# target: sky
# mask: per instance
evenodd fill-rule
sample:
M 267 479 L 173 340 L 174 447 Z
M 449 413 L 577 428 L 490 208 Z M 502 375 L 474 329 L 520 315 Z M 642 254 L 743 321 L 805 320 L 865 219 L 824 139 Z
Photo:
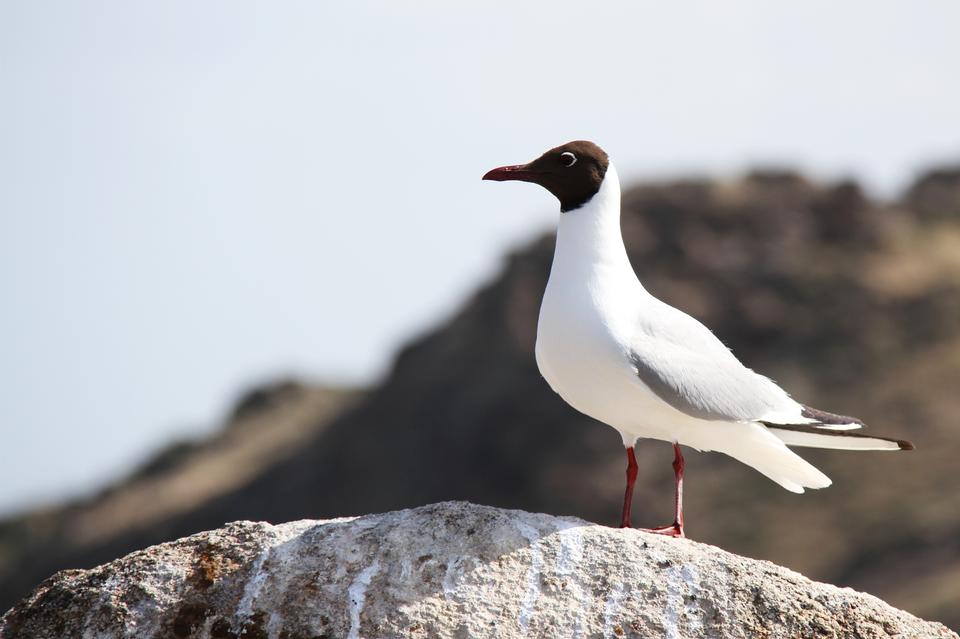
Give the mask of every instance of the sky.
M 384 374 L 398 345 L 442 321 L 500 267 L 503 253 L 555 225 L 557 205 L 546 192 L 529 185 L 480 182 L 480 175 L 493 166 L 523 162 L 570 139 L 593 139 L 607 150 L 625 182 L 692 174 L 729 177 L 761 163 L 794 166 L 822 180 L 856 176 L 877 196 L 893 196 L 922 168 L 960 157 L 960 37 L 960 3 L 871 1 L 774 3 L 758 0 L 683 2 L 564 3 L 555 1 L 411 2 L 103 1 L 0 0 L 0 437 L 0 513 L 85 493 L 131 469 L 165 442 L 212 432 L 243 388 L 287 374 L 318 382 L 372 383 Z

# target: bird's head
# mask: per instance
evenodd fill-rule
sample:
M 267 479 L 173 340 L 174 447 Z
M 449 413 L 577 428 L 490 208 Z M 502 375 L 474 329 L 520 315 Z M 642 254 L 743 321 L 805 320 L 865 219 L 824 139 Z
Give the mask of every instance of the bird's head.
M 572 141 L 547 151 L 538 158 L 526 164 L 505 166 L 493 169 L 486 173 L 481 179 L 499 181 L 518 180 L 539 184 L 559 199 L 563 213 L 578 208 L 591 199 L 599 191 L 609 164 L 608 156 L 600 147 L 590 141 Z

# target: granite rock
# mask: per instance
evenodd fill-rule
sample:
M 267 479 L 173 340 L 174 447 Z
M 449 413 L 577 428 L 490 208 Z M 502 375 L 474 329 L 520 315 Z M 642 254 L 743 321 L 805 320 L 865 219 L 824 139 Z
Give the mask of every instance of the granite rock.
M 813 581 L 772 563 L 742 557 L 699 542 L 600 526 L 582 520 L 479 506 L 462 502 L 446 502 L 413 509 L 359 517 L 285 523 L 235 522 L 218 529 L 145 549 L 91 570 L 66 570 L 50 578 L 3 616 L 0 634 L 5 639 L 174 637 L 295 639 L 310 638 L 637 637 L 958 637 L 944 626 L 916 618 L 866 594 Z

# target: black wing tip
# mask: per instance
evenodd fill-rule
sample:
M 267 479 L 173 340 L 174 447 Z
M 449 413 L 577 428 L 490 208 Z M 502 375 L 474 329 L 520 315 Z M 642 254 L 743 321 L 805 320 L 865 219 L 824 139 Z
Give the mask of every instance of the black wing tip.
M 806 405 L 802 405 L 801 415 L 806 418 L 813 419 L 822 424 L 827 425 L 841 425 L 856 424 L 862 427 L 867 425 L 861 420 L 854 417 L 836 414 L 811 407 Z
M 863 421 L 853 417 L 845 416 L 831 413 L 803 405 L 801 415 L 808 418 L 818 420 L 820 424 L 827 425 L 857 424 L 862 427 L 866 427 Z M 894 442 L 898 445 L 899 450 L 915 450 L 915 446 L 912 442 L 905 440 L 879 438 Z M 845 434 L 851 436 L 858 436 L 863 437 L 867 435 L 849 433 L 845 431 L 840 431 L 836 434 Z

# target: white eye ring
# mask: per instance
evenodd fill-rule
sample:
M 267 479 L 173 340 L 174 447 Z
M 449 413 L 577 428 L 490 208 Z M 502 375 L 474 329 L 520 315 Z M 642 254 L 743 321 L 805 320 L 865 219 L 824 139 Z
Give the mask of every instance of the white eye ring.
M 577 157 L 573 153 L 569 152 L 563 152 L 560 156 L 562 163 L 568 168 L 573 166 L 577 161 Z

